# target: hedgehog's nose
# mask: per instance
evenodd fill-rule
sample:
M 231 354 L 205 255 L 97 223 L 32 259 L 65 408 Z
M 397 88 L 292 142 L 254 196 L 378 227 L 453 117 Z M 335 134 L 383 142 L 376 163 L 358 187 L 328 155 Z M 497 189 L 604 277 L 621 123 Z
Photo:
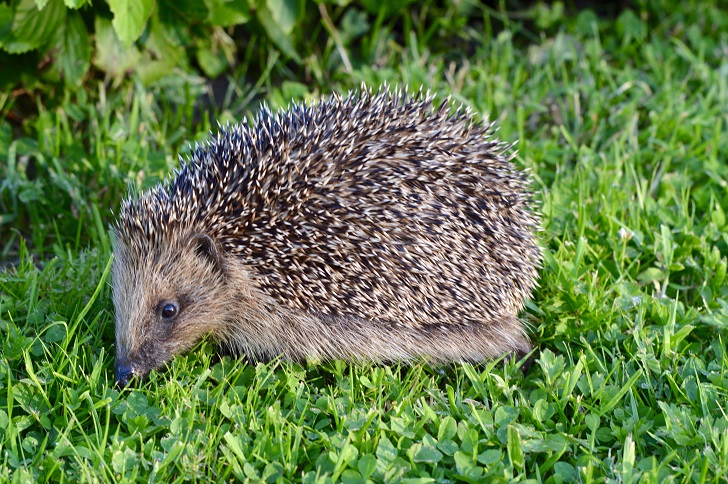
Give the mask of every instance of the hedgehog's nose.
M 116 384 L 122 388 L 127 386 L 129 382 L 134 375 L 133 371 L 130 364 L 126 362 L 117 362 L 115 368 L 115 378 Z

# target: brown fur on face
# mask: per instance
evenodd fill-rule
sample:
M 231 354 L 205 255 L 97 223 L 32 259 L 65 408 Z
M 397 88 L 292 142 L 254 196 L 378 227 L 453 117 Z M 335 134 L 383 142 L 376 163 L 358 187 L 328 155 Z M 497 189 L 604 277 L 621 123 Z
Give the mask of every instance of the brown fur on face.
M 188 349 L 209 333 L 217 334 L 231 318 L 229 311 L 233 307 L 230 300 L 236 296 L 225 282 L 226 276 L 217 248 L 209 237 L 203 234 L 193 234 L 179 241 L 157 247 L 144 258 L 133 257 L 131 250 L 120 241 L 116 244 L 112 273 L 113 297 L 116 313 L 117 368 L 138 376 L 143 376 L 151 370 L 160 367 L 175 355 Z M 177 309 L 177 314 L 172 318 L 164 318 L 162 312 L 166 304 L 173 304 Z

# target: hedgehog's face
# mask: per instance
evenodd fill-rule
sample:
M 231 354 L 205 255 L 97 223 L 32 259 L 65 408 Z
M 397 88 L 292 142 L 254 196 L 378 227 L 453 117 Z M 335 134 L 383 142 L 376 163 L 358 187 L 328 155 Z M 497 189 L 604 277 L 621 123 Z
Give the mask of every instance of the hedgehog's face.
M 181 243 L 153 249 L 150 253 L 139 254 L 121 240 L 115 240 L 115 257 L 112 273 L 113 298 L 116 314 L 116 355 L 115 376 L 118 384 L 125 386 L 132 377 L 142 377 L 152 370 L 162 367 L 177 354 L 188 349 L 209 333 L 220 331 L 228 317 L 230 295 L 226 284 L 220 254 L 213 240 L 205 234 L 194 234 Z

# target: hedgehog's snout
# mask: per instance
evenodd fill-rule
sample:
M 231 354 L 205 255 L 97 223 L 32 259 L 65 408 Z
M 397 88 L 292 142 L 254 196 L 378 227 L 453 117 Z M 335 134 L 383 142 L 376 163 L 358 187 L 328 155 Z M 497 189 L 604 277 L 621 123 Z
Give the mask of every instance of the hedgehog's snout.
M 165 352 L 163 343 L 156 341 L 148 341 L 139 348 L 129 351 L 123 344 L 117 347 L 114 376 L 116 384 L 122 388 L 133 382 L 133 380 L 142 380 L 149 374 L 150 370 L 159 369 L 165 366 L 167 361 L 174 356 Z
M 141 369 L 136 365 L 132 364 L 132 362 L 129 358 L 117 356 L 115 364 L 115 373 L 114 371 L 116 385 L 123 388 L 129 385 L 131 381 L 144 378 L 148 372 Z
M 126 387 L 134 375 L 134 373 L 130 363 L 126 362 L 116 362 L 115 369 L 115 380 L 117 385 L 121 387 Z

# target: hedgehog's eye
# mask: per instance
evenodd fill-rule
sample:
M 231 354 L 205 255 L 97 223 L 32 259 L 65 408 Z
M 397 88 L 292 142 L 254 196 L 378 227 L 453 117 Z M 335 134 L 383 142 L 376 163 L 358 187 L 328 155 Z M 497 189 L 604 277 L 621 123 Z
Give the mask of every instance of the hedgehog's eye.
M 177 315 L 179 311 L 178 307 L 175 303 L 171 302 L 167 302 L 162 304 L 161 313 L 162 318 L 167 319 L 172 319 Z

